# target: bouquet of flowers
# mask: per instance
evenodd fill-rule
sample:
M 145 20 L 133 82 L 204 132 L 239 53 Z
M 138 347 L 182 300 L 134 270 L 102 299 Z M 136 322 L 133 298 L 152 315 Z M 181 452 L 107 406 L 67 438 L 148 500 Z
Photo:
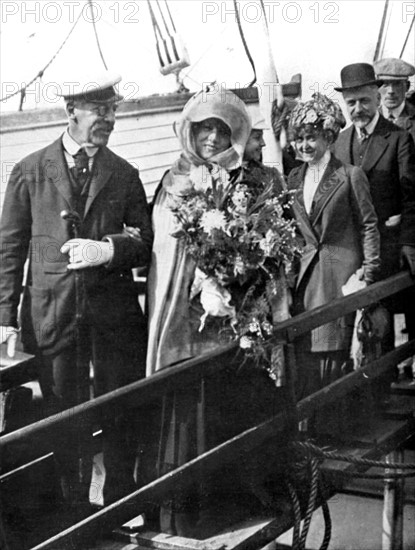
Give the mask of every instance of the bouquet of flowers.
M 244 175 L 231 182 L 227 173 L 223 171 L 207 181 L 205 176 L 202 184 L 201 173 L 193 173 L 194 187 L 191 193 L 174 201 L 170 206 L 177 219 L 178 227 L 173 236 L 184 238 L 187 253 L 195 260 L 197 267 L 190 298 L 199 294 L 205 313 L 201 320 L 200 330 L 203 330 L 205 320 L 208 315 L 230 318 L 231 338 L 239 340 L 240 346 L 257 359 L 264 358 L 266 339 L 272 334 L 273 324 L 278 317 L 278 312 L 273 312 L 273 306 L 278 300 L 285 278 L 284 273 L 290 271 L 293 260 L 301 253 L 294 220 L 284 215 L 291 203 L 288 191 L 276 197 L 272 181 L 265 184 L 242 179 Z

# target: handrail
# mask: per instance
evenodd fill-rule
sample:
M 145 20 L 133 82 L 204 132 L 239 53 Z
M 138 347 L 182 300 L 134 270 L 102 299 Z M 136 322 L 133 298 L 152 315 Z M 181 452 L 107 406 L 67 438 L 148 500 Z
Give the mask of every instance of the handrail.
M 275 327 L 274 334 L 277 338 L 279 336 L 291 342 L 296 338 L 323 324 L 331 321 L 374 303 L 408 288 L 415 285 L 415 279 L 410 275 L 409 271 L 403 271 L 387 279 L 373 284 L 362 290 L 350 295 L 333 300 L 330 304 L 324 305 L 307 312 L 298 315 L 286 321 Z
M 234 459 L 239 454 L 252 450 L 265 441 L 277 438 L 286 438 L 293 422 L 309 417 L 316 410 L 343 397 L 352 389 L 369 384 L 371 377 L 376 377 L 415 352 L 415 339 L 402 345 L 362 368 L 347 375 L 294 405 L 264 422 L 241 433 L 174 470 L 142 487 L 129 495 L 36 546 L 33 550 L 49 550 L 61 548 L 63 542 L 78 542 L 99 529 L 110 530 L 141 513 L 149 502 L 156 502 L 176 489 L 179 482 L 184 488 L 196 480 L 201 471 L 206 472 L 213 471 L 219 466 Z M 207 377 L 237 366 L 242 353 L 236 344 L 229 344 L 209 353 L 161 371 L 146 379 L 139 381 L 0 437 L 0 451 L 11 450 L 14 445 L 43 441 L 40 447 L 50 445 L 44 436 L 51 436 L 57 430 L 63 431 L 76 417 L 88 422 L 98 421 L 103 412 L 112 415 L 115 409 L 140 407 L 162 396 L 168 387 L 169 391 L 191 385 L 202 377 Z M 278 325 L 272 338 L 275 342 L 287 344 L 287 356 L 292 350 L 294 341 L 298 336 L 331 320 L 406 289 L 414 285 L 414 279 L 405 271 L 347 297 L 340 298 L 325 306 L 297 316 Z
M 266 441 L 279 436 L 279 446 L 285 437 L 284 431 L 289 424 L 289 418 L 283 413 L 279 413 L 272 418 L 239 434 L 152 482 L 105 508 L 38 545 L 30 550 L 59 550 L 64 542 L 76 546 L 78 542 L 96 532 L 109 532 L 114 528 L 128 521 L 144 511 L 149 502 L 157 501 L 177 490 L 179 483 L 182 490 L 200 477 L 201 472 L 207 473 L 232 460 L 240 454 L 251 451 Z M 344 396 L 353 388 L 355 389 L 369 382 L 370 376 L 378 375 L 385 371 L 391 363 L 395 364 L 415 351 L 415 339 L 388 353 L 383 357 L 352 373 L 300 401 L 296 408 L 299 420 L 306 417 L 323 406 L 333 402 Z
M 196 381 L 202 376 L 209 376 L 230 368 L 243 354 L 235 343 L 219 347 L 214 351 L 160 371 L 150 377 L 133 383 L 34 423 L 0 437 L 0 452 L 15 444 L 20 444 L 22 440 L 35 441 L 39 445 L 39 437 L 53 434 L 56 429 L 62 430 L 77 418 L 82 418 L 82 421 L 94 422 L 98 420 L 104 409 L 108 413 L 114 408 L 124 407 L 133 408 L 144 405 L 165 393 L 165 389 L 175 390 Z M 414 280 L 408 272 L 401 272 L 383 281 L 374 284 L 354 294 L 334 300 L 332 303 L 301 314 L 279 324 L 275 329 L 273 338 L 277 342 L 291 342 L 301 335 L 325 323 L 408 288 L 414 285 Z M 220 360 L 227 356 L 227 361 Z

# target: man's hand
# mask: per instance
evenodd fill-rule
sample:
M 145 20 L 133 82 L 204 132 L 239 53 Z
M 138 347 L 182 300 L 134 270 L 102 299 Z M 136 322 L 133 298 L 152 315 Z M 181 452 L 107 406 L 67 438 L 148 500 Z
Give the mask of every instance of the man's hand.
M 139 228 L 130 226 L 125 226 L 123 232 L 127 235 L 133 238 L 140 240 L 142 239 L 141 235 L 141 231 Z
M 7 355 L 11 358 L 13 358 L 15 354 L 15 350 L 18 332 L 17 328 L 10 326 L 0 326 L 0 344 L 7 342 Z
M 403 245 L 401 251 L 400 260 L 400 264 L 401 268 L 406 268 L 408 267 L 410 271 L 413 276 L 415 275 L 415 247 L 410 245 Z
M 105 241 L 96 241 L 88 239 L 71 239 L 65 243 L 61 248 L 61 254 L 69 254 L 69 261 L 68 270 L 76 270 L 104 265 L 108 264 L 113 257 L 114 252 L 112 243 Z

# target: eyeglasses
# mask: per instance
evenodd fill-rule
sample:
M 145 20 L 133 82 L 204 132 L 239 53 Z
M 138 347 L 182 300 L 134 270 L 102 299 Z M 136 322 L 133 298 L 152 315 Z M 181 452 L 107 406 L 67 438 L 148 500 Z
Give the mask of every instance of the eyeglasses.
M 104 117 L 108 114 L 116 112 L 118 108 L 118 104 L 114 103 L 108 104 L 95 104 L 91 103 L 81 104 L 81 103 L 76 105 L 77 108 L 83 110 L 88 110 L 96 114 L 97 116 Z M 93 107 L 90 105 L 94 105 Z

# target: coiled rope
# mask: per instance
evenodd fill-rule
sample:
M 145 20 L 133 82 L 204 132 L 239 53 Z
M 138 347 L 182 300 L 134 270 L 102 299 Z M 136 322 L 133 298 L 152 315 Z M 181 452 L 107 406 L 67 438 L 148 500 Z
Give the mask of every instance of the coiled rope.
M 394 479 L 415 477 L 415 463 L 392 463 L 357 457 L 321 448 L 309 441 L 296 441 L 289 444 L 295 451 L 301 453 L 306 461 L 311 474 L 307 506 L 304 516 L 304 521 L 301 529 L 301 508 L 299 499 L 293 484 L 288 479 L 286 483 L 291 501 L 294 518 L 292 550 L 305 550 L 307 537 L 309 530 L 313 513 L 316 506 L 318 492 L 320 491 L 322 504 L 322 510 L 325 528 L 324 537 L 319 550 L 327 550 L 331 537 L 332 525 L 329 508 L 320 476 L 320 467 L 323 459 L 328 459 L 345 462 L 358 466 L 382 468 L 386 471 L 380 474 L 370 474 L 359 472 L 337 472 L 341 475 L 352 477 L 375 479 Z M 404 472 L 400 470 L 414 470 L 411 472 Z

